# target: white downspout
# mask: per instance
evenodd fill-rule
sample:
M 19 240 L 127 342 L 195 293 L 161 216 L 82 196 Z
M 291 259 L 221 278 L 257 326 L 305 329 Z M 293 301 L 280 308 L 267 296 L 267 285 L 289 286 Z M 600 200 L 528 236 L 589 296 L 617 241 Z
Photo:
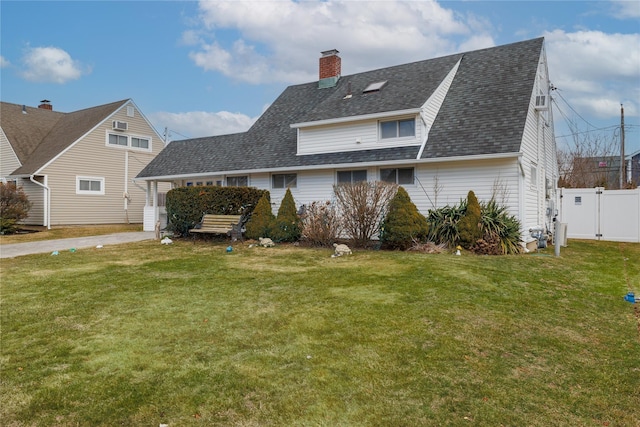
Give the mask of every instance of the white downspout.
M 30 175 L 29 180 L 33 183 L 43 188 L 46 192 L 44 208 L 45 212 L 44 213 L 45 225 L 47 229 L 51 229 L 50 222 L 50 189 L 47 185 L 39 183 L 34 179 L 34 175 Z M 45 182 L 47 181 L 46 174 L 45 176 Z

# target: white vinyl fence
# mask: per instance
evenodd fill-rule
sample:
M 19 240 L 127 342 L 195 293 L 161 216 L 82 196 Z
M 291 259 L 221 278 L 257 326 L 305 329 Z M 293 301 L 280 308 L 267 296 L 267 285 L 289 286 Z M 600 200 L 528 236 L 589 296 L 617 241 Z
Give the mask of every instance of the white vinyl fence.
M 560 221 L 567 224 L 566 238 L 589 239 L 628 242 L 640 242 L 640 188 L 632 190 L 606 190 L 602 188 L 580 189 L 568 189 L 562 188 L 561 193 Z

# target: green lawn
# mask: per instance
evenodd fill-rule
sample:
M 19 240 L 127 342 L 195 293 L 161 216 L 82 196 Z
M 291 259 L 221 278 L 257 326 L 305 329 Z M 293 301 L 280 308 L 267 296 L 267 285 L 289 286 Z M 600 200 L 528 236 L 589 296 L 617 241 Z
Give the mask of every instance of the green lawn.
M 630 289 L 640 294 L 640 244 L 570 241 L 558 259 L 551 248 L 542 254 L 497 257 L 434 255 L 403 252 L 356 251 L 352 256 L 331 259 L 329 250 L 279 246 L 269 249 L 237 244 L 229 255 L 225 243 L 178 241 L 169 246 L 148 242 L 1 260 L 1 366 L 0 425 L 10 426 L 258 426 L 638 426 L 640 422 L 640 335 L 634 306 L 622 299 Z

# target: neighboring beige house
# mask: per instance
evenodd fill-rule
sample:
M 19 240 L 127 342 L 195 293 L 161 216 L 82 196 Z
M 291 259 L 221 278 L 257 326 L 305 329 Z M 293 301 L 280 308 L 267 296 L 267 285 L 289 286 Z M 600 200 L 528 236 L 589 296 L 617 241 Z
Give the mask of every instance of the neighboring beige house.
M 0 102 L 0 180 L 15 182 L 22 187 L 33 204 L 25 224 L 47 226 L 92 224 L 143 223 L 146 189 L 131 180 L 165 147 L 162 139 L 132 100 L 129 99 L 68 113 L 54 111 L 49 101 L 42 101 L 38 108 Z

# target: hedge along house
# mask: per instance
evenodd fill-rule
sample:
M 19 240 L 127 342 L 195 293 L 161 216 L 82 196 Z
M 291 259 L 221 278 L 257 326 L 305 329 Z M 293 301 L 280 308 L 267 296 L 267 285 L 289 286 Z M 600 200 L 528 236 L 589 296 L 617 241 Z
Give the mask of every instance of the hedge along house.
M 147 188 L 131 180 L 165 147 L 163 141 L 133 101 L 129 99 L 68 113 L 54 111 L 49 101 L 43 101 L 38 108 L 0 102 L 0 177 L 4 181 L 13 181 L 23 188 L 33 205 L 25 224 L 42 226 L 125 223 L 142 223 Z
M 175 186 L 196 185 L 247 185 L 269 190 L 276 210 L 288 187 L 299 205 L 333 198 L 333 184 L 363 180 L 395 182 L 403 186 L 423 215 L 431 208 L 458 203 L 472 189 L 481 201 L 496 197 L 522 222 L 522 238 L 531 242 L 528 229 L 535 226 L 551 226 L 554 217 L 558 174 L 552 114 L 549 103 L 550 86 L 543 38 L 463 53 L 345 76 L 341 76 L 341 59 L 335 50 L 321 53 L 319 81 L 288 87 L 246 133 L 173 141 L 136 177 L 146 182 L 151 192 L 157 194 L 157 183 L 168 182 Z M 161 208 L 151 204 L 145 229 L 151 230 Z

